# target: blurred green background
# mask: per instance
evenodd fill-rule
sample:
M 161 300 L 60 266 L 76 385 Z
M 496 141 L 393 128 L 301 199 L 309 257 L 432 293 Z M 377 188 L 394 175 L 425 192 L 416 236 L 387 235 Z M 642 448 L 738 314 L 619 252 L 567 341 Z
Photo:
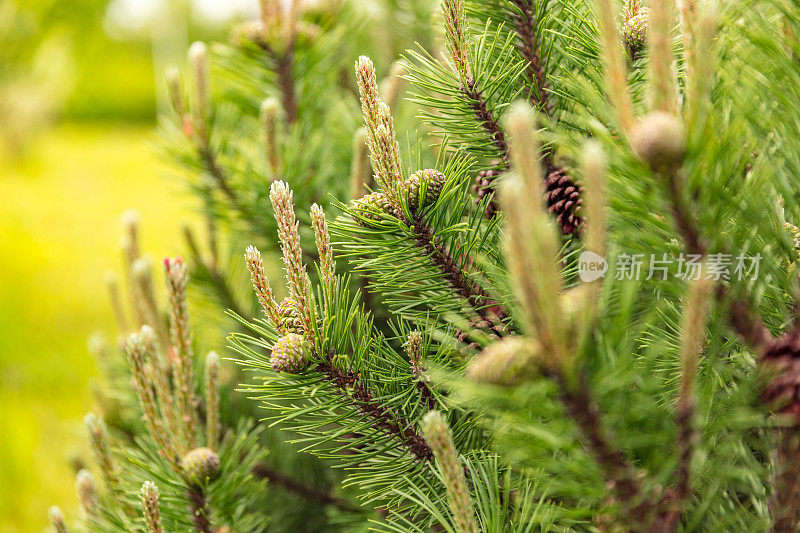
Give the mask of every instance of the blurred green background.
M 138 209 L 142 220 L 142 238 L 145 249 L 159 256 L 179 253 L 179 224 L 192 216 L 178 183 L 148 149 L 159 104 L 160 71 L 168 61 L 184 65 L 185 50 L 191 40 L 223 38 L 230 19 L 257 11 L 257 1 L 163 0 L 0 0 L 0 263 L 0 533 L 42 531 L 46 526 L 46 510 L 52 503 L 69 510 L 75 508 L 71 459 L 83 444 L 82 415 L 92 407 L 90 383 L 97 369 L 86 347 L 86 340 L 95 330 L 114 331 L 104 280 L 107 270 L 120 270 L 120 213 L 129 208 Z

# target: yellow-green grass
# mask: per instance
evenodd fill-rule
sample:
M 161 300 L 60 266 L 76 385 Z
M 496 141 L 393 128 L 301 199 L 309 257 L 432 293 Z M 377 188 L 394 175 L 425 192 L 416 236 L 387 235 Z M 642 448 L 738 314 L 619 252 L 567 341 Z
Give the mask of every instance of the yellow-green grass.
M 110 307 L 104 283 L 105 271 L 120 268 L 120 212 L 133 207 L 141 213 L 144 248 L 160 255 L 173 255 L 180 251 L 179 221 L 188 217 L 187 203 L 181 198 L 179 185 L 165 178 L 166 170 L 148 150 L 149 126 L 101 125 L 62 125 L 44 134 L 21 163 L 0 162 L 0 533 L 40 531 L 46 524 L 46 508 L 55 503 L 74 516 L 73 472 L 68 461 L 77 452 L 87 458 L 83 438 L 82 415 L 93 407 L 89 385 L 97 370 L 86 349 L 86 338 L 98 328 L 115 335 Z

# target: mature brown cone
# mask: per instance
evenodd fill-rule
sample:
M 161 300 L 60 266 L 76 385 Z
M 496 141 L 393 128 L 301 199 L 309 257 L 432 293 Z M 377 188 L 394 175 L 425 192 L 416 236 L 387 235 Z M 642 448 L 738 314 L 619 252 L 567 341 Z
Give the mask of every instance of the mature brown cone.
M 555 216 L 564 235 L 578 235 L 583 221 L 582 217 L 578 213 L 579 208 L 582 203 L 580 187 L 574 183 L 563 167 L 547 164 L 547 174 L 544 180 L 545 190 L 545 199 L 549 212 Z M 476 203 L 480 202 L 489 194 L 495 191 L 496 187 L 494 181 L 504 172 L 504 168 L 499 168 L 499 162 L 494 160 L 492 169 L 480 171 L 476 177 L 473 189 L 476 195 Z M 487 217 L 491 217 L 497 212 L 498 208 L 493 198 L 488 204 L 485 213 Z
M 794 415 L 797 424 L 800 424 L 800 332 L 792 332 L 780 337 L 763 355 L 764 366 L 769 374 L 768 381 L 761 394 L 762 401 L 777 413 Z
M 492 161 L 493 167 L 487 170 L 480 171 L 476 177 L 473 189 L 476 195 L 476 204 L 482 202 L 484 198 L 495 190 L 493 183 L 504 171 L 498 167 L 500 163 L 499 161 Z M 487 217 L 492 217 L 498 210 L 496 203 L 493 198 L 487 205 L 485 215 Z
M 548 165 L 545 181 L 545 198 L 549 212 L 556 217 L 564 235 L 578 235 L 583 221 L 578 212 L 579 208 L 582 203 L 579 186 L 574 183 L 564 168 L 552 165 Z

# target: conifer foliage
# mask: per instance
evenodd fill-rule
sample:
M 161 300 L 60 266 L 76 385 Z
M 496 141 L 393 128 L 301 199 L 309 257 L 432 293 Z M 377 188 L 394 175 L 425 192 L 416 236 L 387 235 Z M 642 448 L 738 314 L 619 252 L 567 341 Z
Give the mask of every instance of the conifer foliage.
M 208 219 L 208 254 L 187 234 L 191 261 L 165 260 L 166 312 L 158 306 L 147 261 L 141 258 L 132 220 L 127 225 L 125 256 L 133 313 L 125 314 L 116 289 L 111 292 L 124 337 L 125 360 L 106 357 L 116 400 L 102 402 L 106 420 L 90 414 L 86 420 L 96 475 L 82 469 L 76 481 L 82 519 L 75 527 L 96 531 L 487 531 L 796 531 L 800 525 L 800 345 L 797 235 L 800 162 L 800 7 L 784 0 L 752 2 L 444 0 L 436 17 L 420 1 L 368 3 L 401 26 L 396 37 L 416 35 L 398 64 L 372 40 L 355 34 L 367 21 L 365 3 L 283 4 L 262 0 L 261 18 L 234 29 L 230 47 L 191 47 L 188 104 L 176 69 L 167 74 L 176 114 L 161 127 L 163 152 L 185 169 Z M 187 301 L 190 271 L 229 339 L 200 364 Z M 66 532 L 69 520 L 51 508 L 53 528 Z M 443 44 L 437 49 L 426 37 L 430 19 Z M 382 82 L 377 58 L 390 75 Z

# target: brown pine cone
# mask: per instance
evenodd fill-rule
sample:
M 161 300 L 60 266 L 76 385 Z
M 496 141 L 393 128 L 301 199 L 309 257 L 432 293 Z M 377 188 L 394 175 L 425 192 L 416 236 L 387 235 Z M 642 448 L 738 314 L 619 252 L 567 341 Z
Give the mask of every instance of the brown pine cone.
M 768 381 L 761 394 L 761 400 L 778 414 L 794 415 L 797 424 L 800 424 L 800 332 L 792 332 L 780 337 L 765 353 L 763 357 L 764 366 L 769 374 Z
M 582 201 L 580 197 L 580 187 L 574 183 L 564 168 L 550 165 L 547 170 L 547 174 L 545 178 L 545 198 L 549 212 L 556 217 L 564 235 L 578 235 L 583 221 L 578 213 Z
M 476 204 L 479 204 L 488 195 L 495 191 L 493 183 L 504 171 L 500 167 L 501 161 L 493 161 L 490 169 L 480 171 L 476 177 L 473 189 L 476 195 Z M 491 217 L 499 210 L 493 198 L 487 205 L 485 215 L 487 217 Z

